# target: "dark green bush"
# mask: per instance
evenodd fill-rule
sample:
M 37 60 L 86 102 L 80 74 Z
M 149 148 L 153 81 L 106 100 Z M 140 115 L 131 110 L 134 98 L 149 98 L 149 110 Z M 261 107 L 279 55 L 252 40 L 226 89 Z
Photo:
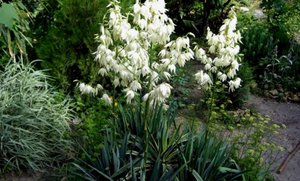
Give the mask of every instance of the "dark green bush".
M 34 34 L 30 35 L 35 38 L 34 52 L 31 52 L 32 58 L 44 60 L 41 66 L 44 69 L 49 69 L 51 75 L 53 75 L 56 81 L 55 82 L 59 88 L 62 88 L 65 92 L 69 92 L 73 93 L 76 84 L 73 80 L 80 80 L 84 82 L 93 82 L 97 73 L 93 54 L 96 50 L 97 46 L 97 42 L 95 40 L 95 34 L 100 32 L 99 28 L 106 10 L 106 6 L 109 4 L 110 0 L 58 0 L 57 3 L 49 2 L 46 3 L 46 8 L 37 16 L 33 25 L 33 30 Z M 132 0 L 128 1 L 121 1 L 121 5 L 125 7 L 130 7 Z M 47 12 L 48 9 L 53 12 Z
M 291 39 L 296 36 L 300 33 L 300 22 L 299 24 L 300 19 L 299 15 L 300 11 L 300 2 L 297 0 L 288 0 L 290 1 L 282 0 L 262 0 L 261 6 L 267 15 L 268 17 L 268 22 L 271 27 L 272 32 L 273 31 L 275 38 L 279 40 L 279 49 L 284 49 L 289 47 L 283 47 L 289 44 L 289 39 Z
M 93 150 L 93 152 L 99 152 L 100 148 L 103 143 L 103 131 L 104 127 L 108 124 L 111 118 L 111 112 L 110 108 L 100 98 L 81 95 L 76 94 L 75 97 L 76 102 L 75 103 L 76 107 L 75 108 L 78 118 L 79 124 L 74 131 L 77 143 L 82 145 L 82 147 L 87 148 L 87 146 L 89 150 Z
M 198 35 L 202 36 L 206 31 L 207 27 L 210 27 L 214 31 L 218 31 L 219 27 L 221 26 L 223 21 L 226 17 L 228 12 L 227 11 L 234 1 L 230 0 L 213 0 L 209 1 L 199 0 L 166 0 L 167 7 L 169 10 L 168 14 L 177 25 L 181 25 L 176 27 L 176 34 L 185 34 L 189 32 L 192 32 Z
M 0 146 L 0 173 L 10 170 L 19 171 L 22 169 L 30 169 L 34 171 L 38 171 L 48 166 L 54 166 L 69 158 L 71 153 L 71 143 L 69 137 L 69 121 L 71 121 L 71 106 L 69 100 L 60 97 L 47 82 L 48 78 L 42 71 L 35 71 L 32 66 L 19 62 L 11 61 L 5 68 L 4 72 L 0 72 Z
M 268 57 L 272 55 L 275 47 L 276 46 L 276 42 L 274 39 L 272 34 L 269 30 L 269 29 L 268 25 L 264 22 L 257 21 L 253 20 L 247 20 L 245 21 L 251 24 L 245 25 L 242 21 L 240 26 L 240 28 L 244 28 L 242 31 L 242 36 L 241 53 L 243 53 L 244 57 L 245 60 L 252 66 L 259 66 L 260 60 L 263 58 Z M 240 20 L 243 21 L 243 19 Z
M 49 69 L 51 74 L 58 81 L 57 85 L 65 90 L 65 91 L 72 92 L 76 84 L 74 81 L 76 79 L 88 82 L 92 80 L 96 72 L 93 68 L 94 58 L 92 53 L 96 50 L 97 43 L 93 40 L 95 35 L 99 30 L 99 23 L 101 23 L 108 1 L 96 0 L 60 0 L 58 3 L 58 8 L 54 13 L 53 21 L 49 22 L 48 26 L 44 27 L 45 35 L 41 37 L 36 37 L 37 41 L 35 47 L 38 58 L 44 60 L 42 63 L 42 68 Z

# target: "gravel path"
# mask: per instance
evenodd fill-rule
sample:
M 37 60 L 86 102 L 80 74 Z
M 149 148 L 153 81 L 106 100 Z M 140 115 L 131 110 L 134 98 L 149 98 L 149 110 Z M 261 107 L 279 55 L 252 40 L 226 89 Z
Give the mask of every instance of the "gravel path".
M 260 113 L 266 115 L 270 116 L 275 123 L 281 123 L 285 124 L 287 128 L 280 131 L 279 135 L 275 136 L 274 140 L 280 145 L 286 149 L 279 157 L 280 159 L 275 163 L 274 168 L 277 169 L 281 163 L 288 154 L 290 152 L 294 149 L 300 140 L 300 105 L 292 103 L 284 102 L 286 103 L 281 103 L 271 100 L 255 96 L 251 96 L 247 103 L 247 107 L 254 109 Z M 300 151 L 298 151 L 292 159 L 288 162 L 287 166 L 284 171 L 280 174 L 275 173 L 276 170 L 272 171 L 276 181 L 300 181 Z

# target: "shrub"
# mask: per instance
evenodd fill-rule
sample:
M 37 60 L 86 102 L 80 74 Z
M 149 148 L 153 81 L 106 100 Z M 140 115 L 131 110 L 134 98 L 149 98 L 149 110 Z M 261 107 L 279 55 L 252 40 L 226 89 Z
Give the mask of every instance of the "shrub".
M 230 8 L 236 2 L 231 0 L 215 0 L 211 1 L 189 0 L 184 1 L 182 0 L 166 0 L 167 6 L 169 10 L 168 14 L 176 24 L 181 25 L 176 27 L 176 33 L 180 35 L 181 34 L 185 34 L 189 32 L 192 32 L 196 34 L 201 36 L 206 33 L 207 27 L 210 27 L 214 32 L 217 31 L 222 24 L 222 22 L 226 17 Z
M 73 80 L 83 80 L 86 82 L 94 82 L 97 71 L 95 68 L 94 56 L 92 54 L 97 48 L 97 44 L 94 40 L 96 35 L 99 31 L 99 22 L 101 25 L 106 8 L 110 1 L 106 0 L 55 0 L 46 2 L 46 7 L 43 11 L 39 13 L 34 22 L 32 31 L 35 33 L 30 36 L 35 38 L 34 50 L 32 53 L 32 59 L 42 59 L 41 66 L 44 69 L 49 69 L 54 79 L 59 80 L 54 82 L 60 88 L 69 93 L 73 93 L 76 84 Z M 132 0 L 130 1 L 122 1 L 121 6 L 126 7 L 130 6 L 132 4 Z
M 272 31 L 273 31 L 275 38 L 279 40 L 279 49 L 283 49 L 287 48 L 285 46 L 289 44 L 289 39 L 290 39 L 296 36 L 300 33 L 300 26 L 299 22 L 300 18 L 299 16 L 300 10 L 300 2 L 296 0 L 284 1 L 286 0 L 262 0 L 261 6 L 267 15 L 268 17 L 268 23 L 270 26 Z
M 243 28 L 245 28 L 242 32 L 242 37 L 241 51 L 244 55 L 244 57 L 245 61 L 249 63 L 251 66 L 258 67 L 260 66 L 260 62 L 262 58 L 268 57 L 272 55 L 276 45 L 276 41 L 275 41 L 271 32 L 269 31 L 268 26 L 265 22 L 253 21 L 249 24 L 251 25 L 247 25 Z
M 64 89 L 66 91 L 72 92 L 75 85 L 74 80 L 84 78 L 88 79 L 93 76 L 88 68 L 93 67 L 91 54 L 94 50 L 96 48 L 93 37 L 98 31 L 98 24 L 93 22 L 101 22 L 103 9 L 107 5 L 106 1 L 95 0 L 91 1 L 85 0 L 60 0 L 58 3 L 48 5 L 55 13 L 48 13 L 54 17 L 42 16 L 38 16 L 33 31 L 36 31 L 37 35 L 33 34 L 32 36 L 36 36 L 35 49 L 37 56 L 36 58 L 44 60 L 41 67 L 45 69 L 49 69 L 51 73 L 58 82 L 57 86 Z M 48 24 L 44 25 L 44 21 L 48 22 Z M 41 31 L 41 25 L 43 29 Z
M 87 148 L 93 150 L 93 152 L 97 152 L 100 148 L 103 143 L 103 131 L 104 127 L 108 124 L 111 118 L 111 112 L 110 108 L 105 105 L 104 101 L 99 98 L 94 98 L 89 96 L 79 95 L 76 94 L 75 99 L 76 100 L 75 105 L 75 110 L 78 116 L 77 120 L 79 124 L 75 128 L 74 132 L 76 137 L 77 142 L 83 146 L 81 147 Z
M 190 179 L 201 180 L 230 180 L 239 177 L 241 173 L 234 161 L 230 157 L 230 147 L 225 143 L 215 138 L 204 131 L 195 135 L 188 130 L 181 132 L 179 128 L 174 125 L 172 119 L 165 114 L 161 106 L 156 106 L 148 109 L 143 106 L 138 105 L 124 109 L 121 107 L 118 116 L 113 124 L 111 129 L 107 129 L 104 144 L 96 160 L 90 160 L 86 163 L 81 163 L 81 166 L 76 165 L 82 172 L 85 179 L 90 180 L 121 180 L 125 179 L 134 180 L 186 180 Z
M 69 131 L 69 124 L 68 122 L 71 118 L 71 109 L 69 101 L 59 96 L 47 82 L 48 78 L 43 71 L 35 71 L 31 64 L 26 64 L 22 62 L 11 61 L 0 75 L 0 146 L 0 171 L 3 172 L 9 170 L 19 171 L 22 169 L 29 169 L 37 171 L 46 166 L 53 166 L 68 158 L 71 150 L 71 143 L 68 137 Z
M 299 43 L 295 39 L 300 30 L 300 26 L 297 20 L 299 20 L 300 4 L 293 1 L 288 1 L 276 0 L 272 1 L 268 0 L 263 0 L 261 5 L 268 18 L 266 19 L 256 19 L 248 14 L 240 14 L 239 19 L 239 28 L 245 28 L 241 31 L 243 36 L 241 49 L 245 60 L 252 67 L 255 74 L 255 78 L 257 81 L 260 88 L 268 90 L 275 89 L 279 90 L 281 96 L 285 96 L 283 91 L 291 91 L 295 92 L 299 91 L 298 85 L 299 77 L 296 73 L 299 69 L 299 60 L 298 56 L 299 52 Z

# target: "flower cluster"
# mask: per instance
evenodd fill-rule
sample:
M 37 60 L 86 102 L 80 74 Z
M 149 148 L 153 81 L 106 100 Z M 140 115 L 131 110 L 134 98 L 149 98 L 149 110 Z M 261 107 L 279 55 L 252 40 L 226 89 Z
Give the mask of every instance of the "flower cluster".
M 219 34 L 214 34 L 208 27 L 207 37 L 209 48 L 207 53 L 201 48 L 195 47 L 195 54 L 196 58 L 200 60 L 208 74 L 203 72 L 203 70 L 199 71 L 195 76 L 196 79 L 200 86 L 208 88 L 215 81 L 220 81 L 229 87 L 229 91 L 233 91 L 240 87 L 241 79 L 236 76 L 238 70 L 240 65 L 239 63 L 240 59 L 239 54 L 240 48 L 238 44 L 240 42 L 241 38 L 240 32 L 236 30 L 236 26 L 237 20 L 234 10 L 232 9 L 229 14 L 228 19 L 225 20 L 223 25 L 220 27 Z M 206 54 L 212 55 L 211 57 Z M 215 80 L 212 79 L 215 78 Z
M 170 95 L 172 87 L 167 82 L 171 76 L 176 72 L 176 65 L 184 66 L 185 62 L 193 58 L 194 54 L 190 46 L 190 42 L 188 36 L 180 37 L 175 40 L 171 41 L 170 37 L 174 30 L 174 23 L 166 14 L 165 4 L 164 0 L 146 0 L 144 3 L 136 2 L 133 8 L 133 12 L 125 15 L 122 14 L 118 1 L 114 0 L 109 6 L 108 14 L 106 17 L 106 21 L 101 28 L 101 34 L 96 37 L 100 44 L 95 53 L 95 59 L 99 65 L 99 75 L 109 77 L 115 88 L 120 87 L 124 92 L 128 103 L 130 103 L 135 96 L 143 96 L 143 100 L 164 102 Z M 87 90 L 93 94 L 98 92 L 97 88 L 83 87 L 87 84 L 80 84 L 80 90 Z M 105 93 L 103 99 L 110 103 L 110 101 Z M 98 87 L 102 87 L 100 84 Z

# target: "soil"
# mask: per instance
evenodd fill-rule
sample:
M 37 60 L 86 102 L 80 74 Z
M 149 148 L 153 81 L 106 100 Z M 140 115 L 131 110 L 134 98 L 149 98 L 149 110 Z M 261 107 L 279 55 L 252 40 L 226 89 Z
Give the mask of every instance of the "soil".
M 281 130 L 278 135 L 274 136 L 274 140 L 280 145 L 286 149 L 280 153 L 279 158 L 275 163 L 273 167 L 273 171 L 272 173 L 276 181 L 300 181 L 300 151 L 296 152 L 295 156 L 290 160 L 284 170 L 281 174 L 277 174 L 276 172 L 278 168 L 283 161 L 287 156 L 296 146 L 300 140 L 300 105 L 298 104 L 286 102 L 280 103 L 273 100 L 268 99 L 255 96 L 250 96 L 249 100 L 246 105 L 247 108 L 253 109 L 262 114 L 267 115 L 271 118 L 274 123 L 285 124 L 286 128 Z

